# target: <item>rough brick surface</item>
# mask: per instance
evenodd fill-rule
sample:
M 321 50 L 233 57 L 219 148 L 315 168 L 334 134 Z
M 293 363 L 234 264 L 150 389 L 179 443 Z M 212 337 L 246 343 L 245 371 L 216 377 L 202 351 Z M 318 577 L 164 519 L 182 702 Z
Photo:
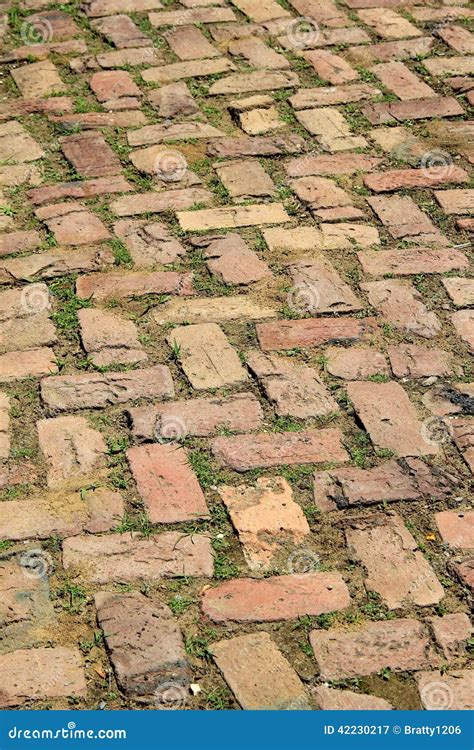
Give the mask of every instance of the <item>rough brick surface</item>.
M 128 449 L 127 456 L 138 491 L 147 509 L 150 520 L 154 523 L 169 523 L 199 519 L 208 516 L 206 502 L 198 481 L 187 459 L 186 451 L 181 447 L 172 444 L 168 445 L 139 446 Z
M 474 470 L 474 383 L 469 382 L 474 344 L 474 292 L 469 241 L 474 227 L 473 35 L 467 28 L 474 15 L 466 0 L 184 0 L 166 8 L 163 0 L 89 0 L 62 5 L 34 0 L 3 0 L 0 12 L 1 60 L 4 72 L 0 111 L 0 660 L 2 704 L 24 708 L 129 709 L 244 709 L 389 710 L 469 707 L 471 692 L 466 614 L 474 592 L 471 481 Z M 317 659 L 308 653 L 308 617 Z
M 351 603 L 347 588 L 339 574 L 317 572 L 297 575 L 283 576 L 261 580 L 241 579 L 224 583 L 216 588 L 207 590 L 203 596 L 202 607 L 205 614 L 216 622 L 231 620 L 239 622 L 268 621 L 294 619 L 307 615 L 317 615 L 346 608 Z
M 126 694 L 132 697 L 153 696 L 163 684 L 171 681 L 178 685 L 186 685 L 188 681 L 188 666 L 181 634 L 168 607 L 164 604 L 152 602 L 140 593 L 121 594 L 105 592 L 100 592 L 95 595 L 98 621 L 104 632 L 104 636 L 118 682 Z
M 237 637 L 213 644 L 212 652 L 218 667 L 232 690 L 242 708 L 249 710 L 304 710 L 309 708 L 309 702 L 303 686 L 296 673 L 271 639 L 269 634 L 261 632 Z
M 401 619 L 372 623 L 362 626 L 359 630 L 329 631 L 315 630 L 311 632 L 310 639 L 322 678 L 326 680 L 355 677 L 379 672 L 387 667 L 395 671 L 418 670 L 432 665 L 433 654 L 428 635 L 422 623 L 412 619 Z

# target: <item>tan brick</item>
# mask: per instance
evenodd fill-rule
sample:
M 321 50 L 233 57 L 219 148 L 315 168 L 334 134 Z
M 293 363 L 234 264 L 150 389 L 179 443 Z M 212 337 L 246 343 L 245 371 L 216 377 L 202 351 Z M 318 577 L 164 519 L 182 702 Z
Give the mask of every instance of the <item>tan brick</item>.
M 248 710 L 304 710 L 310 707 L 303 685 L 295 672 L 271 639 L 268 633 L 262 632 L 239 636 L 212 644 L 212 652 L 218 667 L 242 708 Z

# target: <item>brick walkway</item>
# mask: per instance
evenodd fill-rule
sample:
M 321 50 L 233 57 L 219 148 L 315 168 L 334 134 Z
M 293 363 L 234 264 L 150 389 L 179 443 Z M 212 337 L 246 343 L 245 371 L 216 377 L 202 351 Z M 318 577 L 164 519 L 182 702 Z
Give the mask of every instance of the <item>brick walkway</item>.
M 0 198 L 0 706 L 170 709 L 472 708 L 473 684 L 468 665 L 473 644 L 468 614 L 474 581 L 474 535 L 468 483 L 474 467 L 474 389 L 472 377 L 474 282 L 468 277 L 474 191 L 470 185 L 474 153 L 474 123 L 467 118 L 474 99 L 474 40 L 467 0 L 117 0 L 64 1 L 59 10 L 45 0 L 1 2 Z

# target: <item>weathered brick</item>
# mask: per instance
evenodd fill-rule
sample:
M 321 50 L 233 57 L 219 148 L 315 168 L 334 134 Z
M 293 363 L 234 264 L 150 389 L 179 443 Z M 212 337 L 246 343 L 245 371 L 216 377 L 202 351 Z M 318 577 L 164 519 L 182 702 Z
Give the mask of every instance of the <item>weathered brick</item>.
M 185 535 L 181 532 L 164 532 L 147 539 L 140 539 L 137 534 L 131 534 L 100 536 L 78 536 L 65 539 L 63 545 L 63 565 L 65 569 L 77 572 L 80 576 L 92 583 L 103 583 L 141 580 L 158 581 L 163 578 L 196 576 L 211 577 L 213 573 L 213 558 L 209 539 L 203 535 Z
M 474 305 L 474 280 L 472 279 L 461 277 L 448 277 L 440 279 L 453 303 L 458 307 Z
M 384 318 L 396 328 L 410 334 L 415 334 L 427 338 L 431 338 L 437 335 L 441 328 L 441 324 L 434 312 L 428 310 L 424 303 L 421 295 L 415 287 L 408 282 L 389 279 L 381 281 L 367 282 L 360 285 L 363 290 L 367 292 L 370 304 L 378 310 Z
M 38 436 L 40 447 L 48 467 L 47 481 L 50 488 L 66 487 L 72 490 L 105 476 L 105 457 L 107 450 L 104 440 L 100 432 L 89 427 L 87 420 L 83 417 L 69 416 L 63 416 L 50 419 L 42 419 L 37 422 Z
M 409 189 L 414 188 L 426 188 L 448 183 L 464 183 L 469 182 L 469 175 L 461 168 L 450 164 L 449 168 L 427 167 L 420 169 L 412 169 L 388 170 L 382 173 L 372 173 L 364 177 L 364 184 L 376 193 L 393 191 L 403 188 Z
M 95 595 L 98 621 L 104 632 L 104 636 L 119 686 L 128 696 L 140 699 L 148 697 L 159 701 L 160 686 L 170 682 L 186 690 L 189 679 L 189 669 L 181 634 L 169 608 L 164 604 L 152 601 L 141 593 L 131 593 L 123 594 L 107 592 L 100 592 Z
M 226 506 L 243 548 L 244 556 L 251 570 L 271 569 L 277 554 L 289 543 L 300 544 L 310 532 L 308 523 L 301 508 L 294 500 L 290 485 L 282 477 L 271 478 L 259 477 L 254 487 L 242 485 L 237 487 L 221 486 L 218 493 Z
M 275 410 L 278 415 L 298 417 L 303 419 L 316 416 L 324 416 L 338 410 L 337 403 L 327 390 L 314 369 L 304 366 L 295 364 L 291 359 L 275 356 L 267 356 L 257 351 L 252 351 L 246 356 L 247 364 L 258 379 L 262 386 L 269 401 L 275 405 Z
M 393 250 L 383 250 L 375 251 L 371 250 L 359 251 L 357 256 L 365 273 L 379 276 L 390 273 L 401 276 L 419 274 L 437 274 L 459 269 L 467 269 L 469 264 L 467 257 L 458 249 L 446 247 L 447 248 L 410 247 Z M 450 279 L 442 279 L 443 284 Z
M 174 328 L 167 338 L 169 345 L 173 347 L 178 347 L 178 358 L 187 377 L 195 390 L 202 390 L 240 384 L 248 378 L 236 352 L 229 343 L 225 335 L 216 323 L 207 323 L 207 324 L 193 325 Z
M 123 403 L 143 398 L 149 399 L 158 398 L 174 398 L 174 387 L 169 369 L 162 364 L 151 368 L 120 372 L 96 373 L 80 373 L 76 375 L 69 375 L 49 377 L 41 380 L 41 393 L 43 401 L 51 411 L 65 411 L 86 408 L 102 408 L 106 406 Z
M 48 579 L 46 574 L 40 577 L 32 577 L 25 574 L 25 569 L 21 564 L 21 554 L 15 558 L 0 561 L 0 654 L 20 648 L 30 647 L 41 640 L 40 629 L 46 634 L 47 628 L 54 628 L 56 624 L 54 611 L 50 596 Z M 27 553 L 23 560 L 33 560 Z
M 346 508 L 355 505 L 369 505 L 403 500 L 408 501 L 422 498 L 444 500 L 449 497 L 457 490 L 458 484 L 456 477 L 441 469 L 429 466 L 418 458 L 406 458 L 408 459 L 391 460 L 371 469 L 364 469 L 348 467 L 316 472 L 314 476 L 314 495 L 315 503 L 321 510 L 328 511 Z
M 133 436 L 140 441 L 164 440 L 189 436 L 205 436 L 215 434 L 221 427 L 236 432 L 255 430 L 261 426 L 263 419 L 263 412 L 258 400 L 250 393 L 241 393 L 222 398 L 217 397 L 193 399 L 160 404 L 134 407 L 128 409 L 128 414 L 131 420 Z
M 296 673 L 275 645 L 268 633 L 260 632 L 254 634 L 242 635 L 212 644 L 211 650 L 218 667 L 242 708 L 248 710 L 306 710 L 310 708 L 304 687 Z
M 189 464 L 186 451 L 182 448 L 172 445 L 137 446 L 127 449 L 127 456 L 132 474 L 136 482 L 138 491 L 145 505 L 149 517 L 152 523 L 172 523 L 204 518 L 209 516 L 205 499 L 197 478 Z
M 471 621 L 466 613 L 456 613 L 454 614 L 449 614 L 439 617 L 433 617 L 431 620 L 431 625 L 436 642 L 442 650 L 446 658 L 451 661 L 461 654 L 465 652 L 466 641 L 470 638 L 472 631 Z
M 388 347 L 388 353 L 392 370 L 395 377 L 400 378 L 419 378 L 431 376 L 448 376 L 453 373 L 448 352 L 437 348 L 431 348 L 410 344 L 401 344 Z
M 102 488 L 77 493 L 58 491 L 49 493 L 35 498 L 33 503 L 30 499 L 11 500 L 0 505 L 0 533 L 2 538 L 12 540 L 23 540 L 36 538 L 45 539 L 55 536 L 74 536 L 85 532 L 92 533 L 105 532 L 114 528 L 120 521 L 124 513 L 124 505 L 121 494 Z
M 205 592 L 202 599 L 202 607 L 205 615 L 218 622 L 234 621 L 239 622 L 261 622 L 296 619 L 305 615 L 316 615 L 343 609 L 350 605 L 350 598 L 348 590 L 339 573 L 321 572 L 272 577 L 261 580 L 253 579 L 238 579 L 226 582 Z
M 463 670 L 446 673 L 436 672 L 420 672 L 416 674 L 416 678 L 422 704 L 426 710 L 472 710 L 474 706 L 473 697 L 473 670 Z
M 234 206 L 192 211 L 177 211 L 177 217 L 182 229 L 186 231 L 194 231 L 209 230 L 229 227 L 252 226 L 264 224 L 285 223 L 292 220 L 281 203 L 273 203 L 271 204 L 251 204 L 243 206 Z
M 93 132 L 86 132 L 79 134 L 62 138 L 60 142 L 62 150 L 65 156 L 71 163 L 76 171 L 80 174 L 86 177 L 103 177 L 115 175 L 121 171 L 121 164 L 119 159 L 108 145 L 101 135 Z
M 443 542 L 454 548 L 465 549 L 467 550 L 474 549 L 474 511 L 442 511 L 435 514 L 435 520 L 439 530 Z
M 138 332 L 134 323 L 115 314 L 97 309 L 86 308 L 78 311 L 82 344 L 92 362 L 97 366 L 106 366 L 119 363 L 125 364 L 146 361 L 147 356 L 138 338 Z
M 0 707 L 5 708 L 20 706 L 30 700 L 51 699 L 67 696 L 79 698 L 86 696 L 87 689 L 80 650 L 57 646 L 52 648 L 20 649 L 0 656 L 0 667 L 2 675 L 2 688 L 0 692 Z
M 9 352 L 0 356 L 0 382 L 8 382 L 19 379 L 55 374 L 58 370 L 55 354 L 53 350 L 49 348 L 38 348 L 25 351 L 19 351 Z
M 297 320 L 286 320 L 268 323 L 261 323 L 256 326 L 258 341 L 263 351 L 282 350 L 288 350 L 298 347 L 314 347 L 330 343 L 360 341 L 367 337 L 374 328 L 374 318 L 359 319 L 358 318 L 312 318 Z
M 422 669 L 432 665 L 436 658 L 427 633 L 422 623 L 412 619 L 399 619 L 369 623 L 356 630 L 313 630 L 310 635 L 310 640 L 320 671 L 320 677 L 325 680 L 350 678 L 378 673 L 386 667 L 394 671 L 408 671 Z
M 312 315 L 332 312 L 353 312 L 362 309 L 362 303 L 356 296 L 349 285 L 345 283 L 331 264 L 324 257 L 316 260 L 303 259 L 289 268 L 293 284 L 288 296 L 288 305 L 300 313 L 308 313 Z
M 346 539 L 350 552 L 366 569 L 368 576 L 365 580 L 366 588 L 379 594 L 389 609 L 398 609 L 410 604 L 421 606 L 427 606 L 439 603 L 444 596 L 444 590 L 431 567 L 418 548 L 414 539 L 405 526 L 402 519 L 397 515 L 374 517 L 352 523 L 346 533 Z
M 401 386 L 396 383 L 351 382 L 346 385 L 348 395 L 359 417 L 362 421 L 376 447 L 390 449 L 400 456 L 413 456 L 435 454 L 440 450 L 438 444 L 425 438 L 422 424 L 417 415 L 415 408 Z
M 300 432 L 251 435 L 247 436 L 225 437 L 216 438 L 212 444 L 213 453 L 222 463 L 229 466 L 237 471 L 244 471 L 255 468 L 310 463 L 323 463 L 327 461 L 343 462 L 348 460 L 348 456 L 341 443 L 342 433 L 337 429 L 323 429 L 321 430 L 307 430 Z
M 274 307 L 254 301 L 250 296 L 240 295 L 236 296 L 212 297 L 197 298 L 188 300 L 172 299 L 159 306 L 154 314 L 155 319 L 160 326 L 168 323 L 195 324 L 199 323 L 222 322 L 232 320 L 259 320 L 277 317 L 277 312 Z
M 324 685 L 319 685 L 313 688 L 311 692 L 320 710 L 330 710 L 334 711 L 347 710 L 390 710 L 394 707 L 384 699 L 374 696 L 361 693 L 357 693 L 346 689 L 342 690 L 331 688 Z
M 77 279 L 76 286 L 77 296 L 84 298 L 92 298 L 96 301 L 102 301 L 112 298 L 117 299 L 150 294 L 169 294 L 186 295 L 193 294 L 192 285 L 192 275 L 188 273 L 166 272 L 157 272 L 144 273 L 140 272 L 94 274 L 81 276 Z
M 363 380 L 368 378 L 373 375 L 389 375 L 389 368 L 383 354 L 375 349 L 360 346 L 362 347 L 330 347 L 325 350 L 326 364 L 326 368 L 329 373 L 335 377 L 343 378 L 347 380 Z

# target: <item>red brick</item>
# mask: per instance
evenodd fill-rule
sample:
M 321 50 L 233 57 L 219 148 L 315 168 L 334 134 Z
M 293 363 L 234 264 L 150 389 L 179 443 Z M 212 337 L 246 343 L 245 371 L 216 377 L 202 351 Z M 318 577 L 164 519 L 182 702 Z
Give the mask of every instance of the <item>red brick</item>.
M 474 511 L 461 511 L 457 512 L 451 511 L 443 511 L 435 514 L 435 519 L 443 542 L 454 548 L 469 550 L 474 548 Z
M 76 649 L 61 647 L 53 648 L 39 648 L 26 650 L 17 650 L 0 656 L 0 668 L 2 676 L 2 685 L 0 691 L 0 707 L 5 708 L 20 706 L 28 701 L 34 700 L 59 698 L 65 696 L 70 696 L 78 698 L 86 696 L 86 685 L 80 652 Z
M 164 578 L 195 576 L 211 577 L 213 573 L 213 559 L 209 538 L 203 535 L 187 535 L 182 532 L 164 532 L 143 540 L 136 534 L 117 534 L 105 536 L 79 536 L 65 539 L 63 545 L 63 565 L 65 569 L 77 572 L 85 579 L 93 583 L 126 582 L 138 580 L 157 581 Z
M 150 294 L 176 294 L 180 296 L 193 294 L 192 283 L 192 275 L 188 273 L 166 272 L 157 271 L 146 273 L 136 272 L 97 274 L 81 276 L 77 279 L 76 285 L 77 295 L 83 298 L 92 298 L 96 301 L 102 301 L 112 298 L 117 299 Z
M 133 407 L 128 410 L 132 425 L 132 431 L 135 438 L 140 441 L 180 438 L 187 436 L 205 436 L 214 434 L 223 427 L 235 432 L 243 432 L 259 429 L 263 420 L 263 412 L 259 402 L 252 393 L 240 393 L 223 398 L 215 397 L 203 398 L 152 405 Z
M 474 681 L 474 673 L 471 669 L 446 673 L 436 672 L 421 672 L 416 675 L 422 705 L 427 710 L 452 710 L 465 711 L 474 709 L 473 693 Z
M 398 456 L 412 456 L 434 454 L 438 452 L 439 448 L 436 444 L 425 439 L 423 435 L 422 424 L 418 417 L 415 409 L 402 387 L 396 383 L 349 382 L 346 387 L 348 395 L 353 404 L 356 411 L 370 435 L 372 442 L 379 448 L 388 448 L 394 451 Z
M 370 332 L 374 330 L 374 318 L 359 319 L 343 318 L 310 318 L 298 320 L 286 320 L 275 322 L 257 324 L 256 328 L 260 347 L 265 351 L 292 349 L 296 347 L 315 347 L 323 344 L 343 342 L 359 341 L 367 337 Z
M 77 135 L 65 137 L 60 140 L 62 150 L 65 156 L 71 163 L 78 173 L 86 177 L 103 177 L 115 175 L 121 171 L 121 162 L 101 135 L 91 132 L 86 132 Z
M 324 680 L 338 680 L 377 673 L 386 668 L 396 671 L 408 671 L 422 669 L 433 665 L 435 657 L 428 635 L 422 623 L 412 619 L 398 619 L 366 624 L 356 630 L 313 630 L 309 636 L 320 671 L 320 677 Z
M 237 471 L 245 471 L 250 469 L 275 466 L 314 463 L 322 463 L 330 461 L 341 462 L 348 460 L 348 455 L 341 443 L 342 435 L 341 431 L 337 429 L 324 429 L 320 430 L 306 430 L 301 432 L 266 434 L 230 437 L 219 437 L 212 442 L 212 451 L 222 464 L 229 466 Z
M 389 609 L 398 609 L 408 605 L 427 606 L 439 603 L 444 596 L 444 590 L 431 567 L 418 548 L 414 539 L 405 526 L 402 519 L 396 514 L 387 516 L 373 516 L 363 520 L 354 522 L 346 532 L 346 539 L 351 555 L 363 565 L 368 574 L 365 583 L 366 588 L 377 593 Z
M 171 445 L 151 445 L 128 448 L 127 456 L 138 491 L 144 502 L 149 517 L 152 523 L 172 523 L 205 518 L 209 515 L 205 499 L 198 481 L 188 461 L 186 452 L 183 448 Z
M 152 601 L 141 593 L 129 593 L 125 594 L 105 592 L 100 592 L 95 595 L 98 621 L 104 632 L 104 636 L 119 687 L 129 696 L 140 699 L 144 697 L 159 699 L 159 688 L 170 682 L 177 686 L 182 686 L 183 694 L 187 692 L 189 678 L 187 661 L 181 634 L 169 608 L 164 604 Z
M 231 621 L 242 622 L 264 622 L 296 619 L 305 615 L 316 615 L 343 609 L 349 606 L 351 602 L 348 590 L 339 573 L 314 572 L 304 574 L 273 577 L 261 580 L 251 579 L 239 579 L 226 582 L 205 592 L 202 598 L 202 608 L 204 613 L 214 621 L 219 622 Z
M 469 182 L 469 175 L 462 168 L 452 165 L 444 167 L 427 167 L 420 169 L 410 169 L 388 170 L 382 173 L 372 173 L 364 177 L 364 184 L 370 189 L 377 193 L 394 191 L 403 188 L 426 188 L 444 184 L 456 184 Z
M 448 614 L 441 617 L 432 617 L 431 624 L 436 642 L 442 650 L 446 658 L 451 661 L 459 655 L 465 653 L 466 641 L 470 638 L 472 631 L 471 621 L 466 613 L 457 613 L 455 614 Z
M 318 685 L 311 691 L 320 710 L 330 710 L 334 711 L 347 710 L 389 710 L 394 709 L 392 705 L 382 698 L 362 693 L 357 693 L 346 689 L 342 690 L 331 688 L 324 685 Z
M 358 252 L 357 256 L 365 273 L 380 276 L 390 273 L 397 275 L 432 274 L 438 274 L 459 269 L 467 269 L 469 265 L 466 255 L 457 249 L 447 247 L 442 249 L 423 247 L 412 247 L 393 250 L 383 250 L 377 251 L 367 250 Z

